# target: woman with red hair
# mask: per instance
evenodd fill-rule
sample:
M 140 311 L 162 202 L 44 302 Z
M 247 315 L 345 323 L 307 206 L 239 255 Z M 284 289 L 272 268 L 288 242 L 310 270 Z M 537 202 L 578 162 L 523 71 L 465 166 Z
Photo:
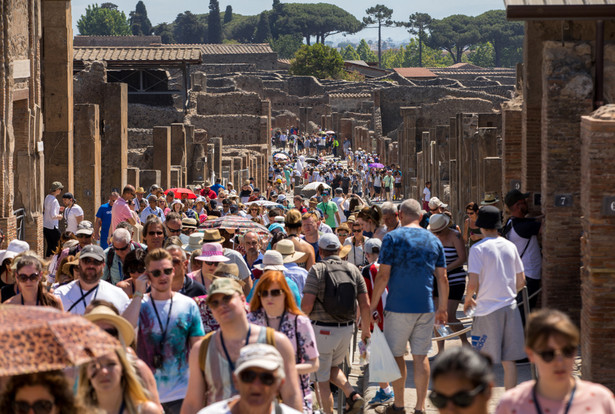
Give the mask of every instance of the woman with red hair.
M 318 370 L 319 363 L 314 332 L 309 319 L 297 306 L 284 275 L 281 271 L 268 270 L 261 277 L 254 290 L 254 294 L 250 303 L 250 312 L 247 319 L 252 323 L 270 327 L 286 335 L 290 340 L 295 350 L 297 369 L 304 399 L 304 413 L 312 413 L 312 398 L 309 381 L 309 374 Z

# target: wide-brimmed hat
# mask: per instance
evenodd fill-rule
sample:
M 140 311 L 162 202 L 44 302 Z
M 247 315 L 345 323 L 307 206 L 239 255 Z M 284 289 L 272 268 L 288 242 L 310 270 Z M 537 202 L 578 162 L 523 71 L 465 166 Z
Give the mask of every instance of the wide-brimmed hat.
M 202 248 L 203 240 L 203 233 L 197 232 L 196 232 L 189 235 L 189 240 L 187 244 L 182 245 L 182 249 L 187 252 L 191 254 L 194 250 L 198 250 Z
M 30 250 L 30 247 L 28 243 L 24 241 L 15 239 L 10 242 L 6 250 L 0 253 L 0 264 L 7 259 L 11 259 L 24 252 Z
M 284 261 L 283 257 L 281 253 L 275 250 L 270 250 L 265 252 L 263 256 L 262 263 L 260 264 L 254 265 L 254 268 L 261 270 L 274 270 L 283 271 L 287 269 L 284 266 Z
M 135 332 L 133 327 L 130 322 L 123 317 L 118 315 L 108 307 L 103 305 L 99 305 L 92 309 L 89 313 L 84 315 L 85 318 L 94 323 L 102 321 L 110 324 L 117 329 L 122 342 L 127 346 L 129 346 L 134 342 L 135 336 Z
M 481 202 L 481 205 L 493 205 L 499 202 L 499 200 L 497 197 L 496 193 L 489 192 L 485 192 L 484 198 Z
M 192 218 L 183 218 L 182 221 L 182 228 L 185 229 L 196 229 L 198 224 L 196 219 Z
M 502 212 L 497 207 L 493 206 L 485 206 L 480 208 L 478 212 L 478 216 L 475 223 L 476 227 L 480 228 L 491 229 L 500 229 L 502 226 L 501 222 L 502 220 Z
M 217 267 L 212 276 L 218 277 L 222 277 L 234 279 L 238 281 L 241 281 L 239 274 L 239 269 L 236 263 L 220 263 Z
M 142 187 L 137 187 L 136 191 L 134 192 L 137 194 L 144 194 L 145 192 L 144 188 Z
M 64 263 L 62 267 L 62 272 L 65 274 L 70 274 L 70 271 L 71 267 L 76 266 L 78 266 L 79 262 L 79 254 L 81 253 L 77 253 L 77 254 L 73 260 L 69 262 Z
M 291 240 L 285 239 L 279 241 L 276 245 L 275 250 L 279 252 L 283 257 L 283 263 L 287 263 L 296 262 L 307 254 L 303 252 L 297 252 L 294 244 Z
M 196 260 L 212 262 L 225 262 L 231 260 L 223 255 L 223 250 L 224 252 L 222 245 L 218 243 L 203 243 L 201 250 L 201 255 L 196 257 Z
M 450 223 L 450 219 L 447 215 L 443 214 L 433 214 L 429 219 L 429 224 L 427 229 L 434 233 L 441 231 L 447 227 Z
M 206 229 L 202 232 L 204 233 L 203 238 L 203 242 L 206 243 L 223 243 L 226 239 L 221 236 L 219 230 L 217 229 Z
M 428 205 L 430 209 L 434 209 L 442 207 L 443 208 L 447 208 L 448 206 L 447 204 L 443 203 L 440 199 L 436 197 L 432 197 L 429 202 Z
M 284 362 L 282 357 L 278 350 L 273 345 L 258 343 L 249 344 L 241 348 L 239 356 L 236 362 L 237 366 L 234 372 L 235 375 L 239 375 L 243 370 L 250 368 L 260 368 L 265 370 L 275 372 L 276 370 L 278 376 L 284 376 L 284 372 L 283 368 Z
M 338 256 L 339 254 L 340 258 L 345 258 L 349 253 L 352 249 L 352 245 L 348 244 L 350 245 L 344 245 L 340 250 Z
M 77 231 L 75 233 L 76 236 L 81 235 L 85 235 L 90 236 L 92 235 L 94 231 L 93 226 L 91 222 L 87 220 L 82 220 L 78 225 Z

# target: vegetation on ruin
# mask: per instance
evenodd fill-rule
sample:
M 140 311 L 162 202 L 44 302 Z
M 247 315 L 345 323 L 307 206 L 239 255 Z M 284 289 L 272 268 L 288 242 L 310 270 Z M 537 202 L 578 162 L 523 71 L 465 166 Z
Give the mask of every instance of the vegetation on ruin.
M 85 14 L 81 16 L 77 23 L 80 35 L 115 35 L 124 36 L 132 34 L 130 26 L 124 12 L 118 10 L 118 6 L 112 3 L 102 3 L 102 5 L 94 4 L 87 6 Z
M 289 72 L 294 75 L 313 76 L 322 79 L 330 78 L 339 79 L 343 77 L 343 72 L 344 62 L 339 52 L 333 48 L 319 43 L 312 45 L 303 45 L 297 52 L 294 59 L 292 60 Z

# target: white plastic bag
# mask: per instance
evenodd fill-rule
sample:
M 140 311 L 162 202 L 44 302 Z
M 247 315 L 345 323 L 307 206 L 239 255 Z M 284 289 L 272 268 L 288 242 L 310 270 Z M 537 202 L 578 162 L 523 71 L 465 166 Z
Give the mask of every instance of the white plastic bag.
M 375 382 L 380 383 L 391 382 L 401 378 L 401 374 L 399 368 L 389 347 L 384 335 L 377 325 L 375 325 L 370 340 L 370 351 L 369 378 L 370 382 Z

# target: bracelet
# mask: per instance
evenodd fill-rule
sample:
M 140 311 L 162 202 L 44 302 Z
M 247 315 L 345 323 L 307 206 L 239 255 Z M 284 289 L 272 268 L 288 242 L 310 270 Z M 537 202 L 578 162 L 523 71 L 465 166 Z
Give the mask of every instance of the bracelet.
M 144 296 L 143 292 L 138 291 L 134 292 L 133 297 L 133 298 L 138 297 L 144 298 L 142 297 Z

